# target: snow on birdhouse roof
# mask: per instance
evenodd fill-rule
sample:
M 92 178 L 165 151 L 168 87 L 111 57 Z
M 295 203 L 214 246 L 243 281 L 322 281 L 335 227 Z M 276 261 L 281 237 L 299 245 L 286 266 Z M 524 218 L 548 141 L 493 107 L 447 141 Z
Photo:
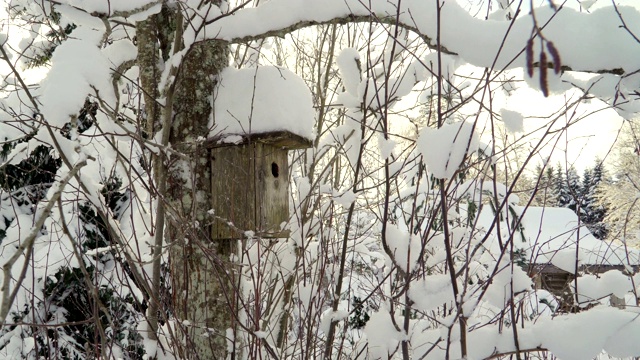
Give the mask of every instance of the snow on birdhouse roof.
M 579 222 L 578 216 L 569 208 L 511 206 L 509 211 L 503 211 L 503 216 L 500 222 L 501 235 L 503 244 L 508 240 L 509 234 L 513 233 L 513 248 L 524 252 L 526 260 L 531 264 L 551 264 L 564 271 L 573 272 L 585 266 L 597 265 L 612 266 L 635 266 L 640 264 L 640 252 L 635 249 L 627 249 L 621 244 L 600 240 L 594 237 L 585 225 Z M 496 216 L 490 207 L 484 206 L 478 215 L 477 228 L 489 229 Z M 487 246 L 494 250 L 498 250 L 497 236 L 489 240 Z M 492 233 L 497 235 L 497 231 L 495 226 Z M 521 219 L 518 227 L 517 217 Z
M 306 139 L 314 139 L 314 133 L 315 113 L 310 92 L 303 80 L 295 74 L 287 69 L 271 66 L 262 66 L 255 68 L 238 69 L 228 68 L 223 70 L 219 76 L 217 85 L 213 95 L 214 109 L 210 125 L 211 131 L 209 136 L 220 138 L 223 143 L 225 137 L 233 139 L 240 135 L 242 136 L 286 131 Z

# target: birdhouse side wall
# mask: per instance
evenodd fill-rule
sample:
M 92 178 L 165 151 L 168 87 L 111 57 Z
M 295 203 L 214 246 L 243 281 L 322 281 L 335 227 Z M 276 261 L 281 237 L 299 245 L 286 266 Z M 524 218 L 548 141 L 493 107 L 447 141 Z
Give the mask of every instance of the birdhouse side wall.
M 212 206 L 215 218 L 212 227 L 212 239 L 240 239 L 244 237 L 246 231 L 251 231 L 255 234 L 262 237 L 286 237 L 287 234 L 280 231 L 280 224 L 288 219 L 288 168 L 287 151 L 281 148 L 261 143 L 251 143 L 242 145 L 217 148 L 211 149 Z
M 216 148 L 211 150 L 212 207 L 214 214 L 214 218 L 212 226 L 212 239 L 238 239 L 243 237 L 246 230 L 255 230 L 255 196 L 256 192 L 254 179 L 255 171 L 253 156 L 253 147 L 249 145 L 244 145 L 232 147 Z
M 289 179 L 288 158 L 287 151 L 280 147 L 263 144 L 257 144 L 256 171 L 258 178 L 256 185 L 259 189 L 258 194 L 260 201 L 257 205 L 256 210 L 259 217 L 259 228 L 263 237 L 286 237 L 289 235 L 280 231 L 280 226 L 282 222 L 288 221 L 289 214 L 288 191 Z

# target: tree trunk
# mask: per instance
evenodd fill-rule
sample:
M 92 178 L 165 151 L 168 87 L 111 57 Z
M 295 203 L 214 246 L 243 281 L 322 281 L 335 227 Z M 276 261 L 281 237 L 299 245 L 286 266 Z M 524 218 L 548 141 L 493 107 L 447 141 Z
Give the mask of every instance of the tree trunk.
M 166 242 L 170 244 L 170 257 L 173 293 L 176 318 L 182 320 L 187 349 L 190 353 L 183 354 L 186 358 L 223 359 L 227 348 L 227 330 L 232 328 L 233 300 L 235 296 L 232 285 L 233 274 L 230 270 L 230 256 L 233 251 L 233 243 L 229 241 L 211 242 L 208 211 L 211 207 L 210 155 L 200 137 L 207 137 L 215 75 L 228 64 L 228 49 L 225 43 L 206 42 L 192 47 L 183 62 L 174 95 L 173 118 L 169 140 L 172 147 L 181 156 L 172 156 L 167 167 L 167 201 L 169 205 Z
M 154 178 L 157 183 L 158 195 L 158 215 L 159 233 L 164 235 L 163 246 L 169 246 L 169 253 L 173 300 L 173 314 L 178 321 L 184 346 L 175 346 L 181 357 L 193 359 L 224 359 L 227 351 L 227 330 L 232 328 L 232 315 L 235 311 L 230 308 L 234 302 L 233 275 L 230 259 L 235 244 L 229 241 L 211 242 L 210 229 L 211 218 L 207 214 L 212 205 L 211 191 L 210 156 L 202 140 L 208 136 L 208 123 L 212 109 L 211 100 L 216 75 L 228 65 L 228 43 L 209 41 L 192 46 L 176 74 L 177 81 L 174 88 L 167 90 L 163 117 L 159 114 L 157 98 L 159 74 L 157 70 L 161 51 L 165 54 L 168 48 L 166 29 L 172 22 L 164 12 L 138 25 L 139 35 L 138 41 L 140 70 L 145 99 L 147 122 L 145 130 L 151 135 L 159 129 L 160 118 L 164 118 L 162 141 L 172 149 L 172 153 L 165 153 L 162 159 L 154 159 Z M 157 324 L 157 311 L 151 311 L 149 322 L 153 331 Z M 175 48 L 179 50 L 181 32 L 177 26 Z M 173 18 L 174 23 L 182 21 L 182 17 L 178 15 Z M 154 273 L 154 287 L 159 286 L 155 278 L 158 274 Z M 156 244 L 156 253 L 162 247 Z

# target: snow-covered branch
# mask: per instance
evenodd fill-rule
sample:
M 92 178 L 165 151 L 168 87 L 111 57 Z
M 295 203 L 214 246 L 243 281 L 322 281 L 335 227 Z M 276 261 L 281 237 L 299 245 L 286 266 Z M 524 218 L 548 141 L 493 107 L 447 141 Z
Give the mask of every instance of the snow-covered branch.
M 3 278 L 1 291 L 2 301 L 0 305 L 0 321 L 4 323 L 23 280 L 30 260 L 29 259 L 32 253 L 34 242 L 44 224 L 69 181 L 77 175 L 81 168 L 87 164 L 87 160 L 83 159 L 75 164 L 50 190 L 51 194 L 44 207 L 37 214 L 37 219 L 31 230 L 26 237 L 20 243 L 14 253 L 2 266 Z M 24 265 L 19 277 L 15 279 L 16 283 L 12 292 L 11 290 L 11 282 L 13 281 L 12 272 L 13 267 L 16 262 L 26 251 L 26 257 L 25 255 Z
M 282 36 L 305 27 L 322 24 L 343 24 L 355 22 L 369 22 L 400 25 L 422 36 L 430 46 L 434 46 L 437 34 L 436 3 L 419 0 L 407 0 L 400 3 L 378 0 L 363 2 L 359 0 L 318 0 L 301 2 L 294 0 L 273 0 L 254 8 L 241 9 L 231 16 L 223 17 L 208 25 L 196 36 L 195 40 L 216 39 L 239 43 L 261 39 L 271 36 Z M 630 33 L 640 34 L 640 12 L 634 8 L 621 6 L 602 8 L 589 13 L 583 13 L 567 7 L 560 8 L 556 11 L 548 7 L 534 9 L 536 22 L 545 38 L 554 43 L 560 54 L 565 69 L 574 71 L 627 73 L 640 69 L 640 47 Z M 481 20 L 472 16 L 455 1 L 447 1 L 442 4 L 440 30 L 442 47 L 449 53 L 457 54 L 472 65 L 483 67 L 494 67 L 499 69 L 521 67 L 525 65 L 523 49 L 534 31 L 532 16 L 521 12 L 512 24 L 510 20 L 498 19 Z M 601 56 L 604 54 L 615 54 L 615 56 Z

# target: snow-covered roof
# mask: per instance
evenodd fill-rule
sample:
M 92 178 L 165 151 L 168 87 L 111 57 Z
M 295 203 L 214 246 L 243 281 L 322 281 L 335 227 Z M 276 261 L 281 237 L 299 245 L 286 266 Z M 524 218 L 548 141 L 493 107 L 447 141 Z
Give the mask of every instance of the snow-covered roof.
M 273 66 L 263 66 L 255 68 L 238 69 L 228 68 L 222 71 L 218 79 L 218 85 L 213 94 L 214 108 L 213 117 L 211 121 L 211 136 L 219 137 L 287 131 L 307 139 L 314 139 L 314 133 L 315 113 L 310 92 L 303 80 L 292 72 L 286 69 Z
M 574 272 L 582 267 L 592 265 L 623 265 L 632 266 L 640 264 L 640 252 L 636 249 L 627 249 L 621 244 L 600 240 L 594 237 L 585 225 L 579 222 L 578 216 L 569 208 L 511 206 L 509 211 L 503 211 L 503 218 L 500 224 L 500 232 L 504 244 L 508 238 L 509 234 L 514 233 L 513 240 L 514 249 L 522 249 L 528 262 L 532 264 L 551 264 L 565 271 Z M 496 216 L 490 207 L 484 206 L 478 217 L 477 228 L 489 229 Z M 490 250 L 497 250 L 498 243 L 497 238 L 488 240 Z M 515 216 L 520 217 L 520 227 L 515 227 L 517 223 Z M 493 233 L 497 235 L 497 230 L 494 226 Z

